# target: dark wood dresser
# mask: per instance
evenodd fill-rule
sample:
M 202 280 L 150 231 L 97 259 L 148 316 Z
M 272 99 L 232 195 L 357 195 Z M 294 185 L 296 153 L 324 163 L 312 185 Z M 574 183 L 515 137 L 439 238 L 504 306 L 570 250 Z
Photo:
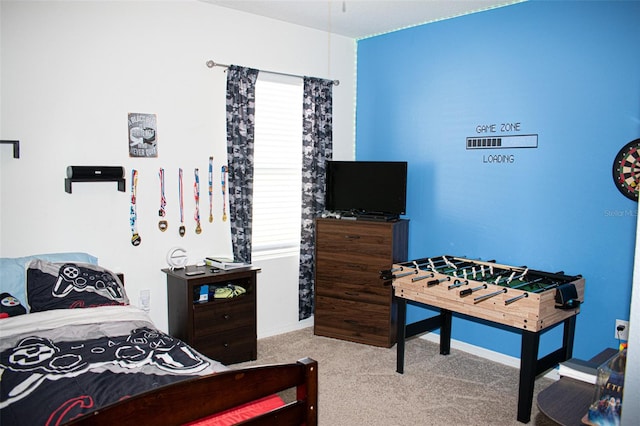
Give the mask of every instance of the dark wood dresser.
M 408 254 L 408 220 L 400 220 L 392 222 L 357 221 L 326 218 L 316 220 L 315 310 L 314 319 L 314 334 L 383 347 L 391 347 L 396 343 L 397 314 L 392 295 L 392 286 L 381 281 L 379 271 L 391 268 L 392 263 L 406 261 Z
M 163 269 L 167 276 L 168 321 L 169 334 L 184 341 L 205 355 L 224 364 L 231 364 L 257 359 L 256 275 L 260 268 L 243 268 L 216 272 L 212 272 L 210 267 L 191 268 L 178 270 Z M 233 284 L 244 288 L 246 293 L 227 299 L 217 299 L 211 298 L 200 303 L 199 296 L 202 286 L 220 287 Z M 185 274 L 199 270 L 205 273 L 191 276 Z

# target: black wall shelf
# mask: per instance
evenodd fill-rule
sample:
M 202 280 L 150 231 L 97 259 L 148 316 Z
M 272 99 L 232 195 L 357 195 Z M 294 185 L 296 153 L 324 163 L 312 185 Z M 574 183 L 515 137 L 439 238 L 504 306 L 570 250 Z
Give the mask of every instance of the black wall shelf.
M 72 193 L 72 183 L 75 182 L 117 182 L 117 189 L 121 192 L 125 192 L 126 178 L 109 179 L 99 178 L 101 179 L 81 178 L 83 179 L 77 178 L 65 178 L 65 191 L 70 194 Z
M 19 146 L 20 142 L 17 140 L 0 140 L 0 144 L 12 144 L 13 146 L 13 157 L 17 159 L 20 158 L 19 150 Z

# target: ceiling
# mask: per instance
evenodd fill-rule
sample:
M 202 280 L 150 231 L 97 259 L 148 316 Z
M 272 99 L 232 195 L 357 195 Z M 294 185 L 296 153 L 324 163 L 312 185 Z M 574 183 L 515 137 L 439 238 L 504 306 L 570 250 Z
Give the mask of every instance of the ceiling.
M 356 39 L 360 39 L 422 24 L 517 3 L 525 0 L 201 0 L 216 5 L 324 31 Z

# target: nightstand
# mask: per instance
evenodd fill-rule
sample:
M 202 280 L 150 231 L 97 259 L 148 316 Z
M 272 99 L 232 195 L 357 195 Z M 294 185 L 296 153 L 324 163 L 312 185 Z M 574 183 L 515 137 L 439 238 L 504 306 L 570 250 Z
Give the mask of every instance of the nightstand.
M 187 269 L 173 270 L 167 268 L 162 270 L 167 276 L 167 290 L 169 334 L 184 341 L 203 354 L 224 364 L 232 364 L 257 359 L 256 278 L 259 268 L 251 267 L 213 272 L 210 267 L 188 267 Z M 227 299 L 216 299 L 212 297 L 205 301 L 199 301 L 202 288 L 210 288 L 213 294 L 213 287 L 223 287 L 229 284 L 240 286 L 245 289 L 246 293 Z M 201 274 L 191 275 L 195 271 Z

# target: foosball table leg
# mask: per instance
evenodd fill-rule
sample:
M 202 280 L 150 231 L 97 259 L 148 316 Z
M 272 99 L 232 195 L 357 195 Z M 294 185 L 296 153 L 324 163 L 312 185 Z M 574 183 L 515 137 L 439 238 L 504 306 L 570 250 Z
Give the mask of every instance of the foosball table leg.
M 403 374 L 404 370 L 405 340 L 406 340 L 406 312 L 407 300 L 403 298 L 394 297 L 397 303 L 397 367 L 396 369 L 397 373 Z
M 533 400 L 533 393 L 537 371 L 538 353 L 540 337 L 538 332 L 522 331 L 521 359 L 520 366 L 519 388 L 518 403 L 517 420 L 527 424 L 530 420 Z
M 452 318 L 452 311 L 444 309 L 440 309 L 440 319 L 441 323 L 440 332 L 440 355 L 450 355 L 451 338 Z
M 573 347 L 575 334 L 576 320 L 576 315 L 574 315 L 564 320 L 563 341 L 563 345 L 562 349 L 564 352 L 563 359 L 562 361 L 572 358 Z

